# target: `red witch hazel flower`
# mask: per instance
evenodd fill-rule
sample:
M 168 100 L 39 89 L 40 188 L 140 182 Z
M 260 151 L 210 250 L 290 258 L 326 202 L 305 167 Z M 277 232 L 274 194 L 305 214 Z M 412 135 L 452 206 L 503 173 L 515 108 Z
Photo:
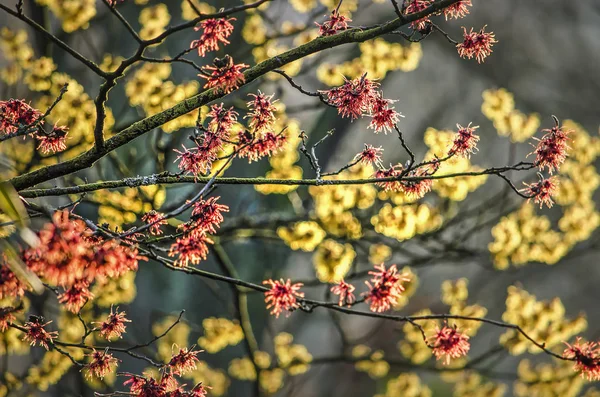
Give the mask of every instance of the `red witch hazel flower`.
M 483 62 L 487 56 L 489 56 L 492 52 L 492 48 L 493 44 L 498 43 L 493 32 L 485 32 L 486 25 L 478 32 L 474 32 L 472 27 L 469 33 L 463 26 L 463 42 L 456 45 L 460 57 L 471 59 L 475 57 L 479 63 Z
M 71 287 L 58 296 L 59 302 L 65 305 L 66 309 L 73 313 L 78 313 L 88 300 L 90 300 L 93 298 L 93 294 L 90 292 L 89 287 L 90 283 L 86 280 L 77 280 Z
M 86 356 L 91 358 L 90 364 L 88 364 L 81 370 L 85 372 L 85 377 L 90 380 L 97 378 L 102 379 L 108 374 L 115 371 L 118 365 L 118 360 L 108 353 L 108 349 L 104 351 L 98 351 L 93 349 L 92 353 Z
M 19 128 L 22 128 L 30 125 L 34 123 L 42 116 L 41 112 L 33 108 L 23 100 L 13 99 L 6 101 L 0 101 L 0 132 L 9 135 L 17 132 Z
M 388 310 L 396 304 L 401 295 L 405 291 L 405 287 L 401 283 L 410 281 L 410 278 L 404 274 L 398 274 L 396 265 L 393 265 L 387 270 L 383 264 L 375 267 L 376 271 L 369 272 L 373 277 L 370 282 L 366 280 L 366 284 L 370 290 L 362 295 L 366 296 L 366 301 L 370 306 L 370 310 L 374 312 L 384 312 Z
M 189 350 L 186 348 L 179 348 L 179 352 L 176 354 L 174 354 L 168 364 L 172 374 L 176 375 L 181 376 L 192 371 L 196 369 L 196 364 L 199 360 L 196 356 L 203 350 L 193 350 L 193 346 L 191 350 Z
M 301 283 L 292 284 L 290 278 L 285 281 L 281 278 L 280 281 L 270 279 L 263 281 L 263 284 L 270 285 L 271 289 L 265 292 L 265 301 L 267 304 L 267 309 L 271 309 L 270 314 L 275 315 L 277 318 L 285 309 L 288 313 L 300 307 L 297 301 L 297 298 L 304 298 L 304 293 L 298 290 L 304 285 Z
M 34 316 L 30 316 L 29 321 L 24 324 L 23 327 L 25 330 L 25 334 L 23 338 L 23 341 L 29 342 L 32 347 L 38 344 L 43 347 L 47 350 L 49 349 L 48 345 L 52 343 L 54 339 L 58 337 L 58 332 L 54 331 L 49 332 L 45 328 L 51 321 L 44 323 L 44 319 L 42 317 Z
M 151 225 L 149 229 L 151 235 L 160 235 L 163 233 L 161 229 L 161 225 L 165 225 L 168 223 L 166 219 L 164 219 L 164 214 L 161 213 L 154 210 L 152 210 L 143 215 L 142 220 L 148 224 Z
M 343 306 L 347 305 L 349 308 L 356 301 L 355 297 L 353 293 L 355 289 L 353 285 L 346 282 L 342 279 L 339 283 L 331 288 L 332 293 L 339 296 L 339 300 L 338 305 Z
M 343 117 L 349 117 L 353 120 L 358 118 L 365 114 L 370 114 L 380 94 L 377 91 L 379 84 L 367 78 L 365 73 L 359 78 L 352 80 L 345 80 L 345 84 L 327 91 L 321 91 L 325 96 L 327 101 L 333 106 L 337 107 L 338 113 Z
M 122 334 L 126 332 L 126 322 L 132 322 L 125 317 L 126 313 L 124 312 L 118 312 L 118 306 L 115 313 L 111 306 L 111 310 L 105 321 L 95 324 L 100 324 L 99 331 L 101 337 L 109 341 L 119 338 L 122 338 Z
M 319 28 L 319 36 L 331 36 L 336 34 L 341 31 L 348 29 L 348 22 L 351 22 L 352 20 L 342 15 L 340 15 L 338 10 L 334 10 L 329 17 L 329 20 L 325 21 L 323 24 L 315 23 Z
M 178 168 L 182 171 L 189 173 L 193 175 L 198 175 L 205 171 L 206 167 L 206 157 L 202 153 L 195 148 L 189 149 L 182 145 L 183 149 L 183 152 L 175 149 L 174 151 L 180 155 L 176 158 L 175 162 L 179 161 Z
M 452 147 L 449 151 L 449 155 L 456 155 L 467 158 L 476 150 L 477 150 L 476 146 L 480 138 L 480 137 L 473 132 L 480 127 L 478 126 L 471 127 L 471 122 L 466 128 L 457 123 L 458 130 L 455 136 Z
M 205 89 L 216 88 L 226 94 L 227 94 L 237 89 L 241 85 L 245 83 L 245 77 L 242 70 L 249 66 L 245 64 L 241 64 L 235 65 L 233 59 L 228 55 L 220 59 L 216 57 L 213 62 L 213 66 L 207 66 L 202 68 L 202 73 L 197 75 L 207 80 L 206 84 L 204 86 Z
M 392 130 L 400 117 L 404 117 L 400 113 L 396 112 L 393 107 L 390 106 L 394 101 L 382 98 L 380 93 L 373 102 L 370 117 L 371 115 L 372 120 L 368 128 L 374 129 L 375 133 L 378 133 L 382 131 L 386 134 Z
M 251 111 L 245 118 L 250 118 L 248 125 L 249 129 L 256 133 L 270 127 L 276 119 L 274 113 L 276 108 L 272 99 L 273 95 L 267 96 L 269 95 L 263 94 L 259 89 L 258 94 L 248 94 L 254 98 L 254 100 L 248 102 L 247 104 Z
M 214 234 L 216 233 L 216 229 L 224 220 L 222 212 L 229 212 L 229 206 L 222 204 L 218 204 L 217 201 L 221 197 L 211 197 L 207 200 L 200 200 L 194 203 L 191 218 L 195 230 L 201 232 L 206 232 Z
M 437 171 L 436 167 L 421 167 L 410 171 L 406 176 L 408 178 L 418 178 L 413 180 L 407 179 L 400 181 L 400 189 L 410 198 L 414 200 L 417 200 L 425 196 L 425 194 L 431 191 L 433 184 L 433 180 L 426 177 L 430 176 Z
M 7 297 L 12 297 L 17 298 L 23 296 L 27 287 L 27 285 L 21 281 L 16 276 L 3 261 L 2 255 L 0 255 L 0 299 L 3 299 Z
M 544 204 L 549 208 L 553 207 L 553 202 L 552 197 L 556 192 L 559 183 L 557 177 L 544 178 L 540 175 L 539 181 L 534 183 L 529 184 L 525 183 L 523 184 L 527 187 L 519 190 L 528 196 L 530 201 L 533 197 L 535 203 L 540 205 L 540 209 Z
M 567 347 L 563 353 L 563 357 L 575 362 L 573 369 L 581 374 L 582 377 L 586 377 L 590 381 L 596 381 L 600 380 L 600 349 L 596 342 L 581 342 L 581 338 L 577 337 L 576 342 L 572 345 L 564 342 Z
M 355 156 L 353 161 L 363 163 L 361 164 L 369 165 L 367 164 L 381 165 L 381 155 L 384 150 L 380 147 L 377 148 L 371 145 L 365 144 L 365 148 L 359 153 Z
M 400 163 L 387 169 L 381 168 L 377 170 L 374 176 L 378 179 L 386 178 L 401 177 L 403 167 Z M 385 181 L 377 182 L 377 185 L 382 188 L 386 191 L 399 191 L 402 187 L 399 181 Z
M 447 7 L 443 10 L 444 14 L 446 20 L 454 18 L 455 19 L 459 19 L 464 17 L 469 14 L 469 9 L 472 5 L 472 0 L 459 0 L 459 1 Z
M 438 327 L 434 336 L 433 334 L 431 343 L 432 347 L 432 351 L 438 361 L 439 360 L 444 357 L 444 364 L 448 365 L 451 359 L 459 358 L 466 355 L 470 348 L 469 337 L 459 331 L 456 326 L 450 327 L 448 325 L 444 325 L 441 329 Z
M 206 243 L 213 244 L 213 241 L 203 234 L 187 235 L 177 239 L 176 242 L 172 244 L 168 255 L 171 257 L 177 256 L 178 258 L 174 261 L 173 265 L 177 267 L 187 267 L 190 263 L 194 265 L 200 263 L 201 260 L 206 260 L 208 253 L 208 247 Z
M 241 131 L 238 137 L 238 144 L 239 148 L 237 153 L 240 158 L 248 158 L 248 162 L 256 161 L 266 156 L 270 156 L 280 150 L 287 141 L 287 137 L 283 133 L 277 134 L 270 132 L 263 133 L 262 136 L 256 139 L 254 135 L 248 131 Z
M 16 311 L 17 310 L 13 307 L 4 307 L 0 308 L 0 332 L 3 332 L 7 330 L 10 323 L 11 324 L 16 319 L 12 312 Z
M 536 154 L 535 164 L 543 171 L 547 167 L 550 174 L 551 174 L 560 167 L 567 157 L 567 150 L 570 149 L 567 142 L 571 139 L 567 136 L 573 131 L 560 127 L 558 119 L 555 118 L 555 126 L 550 129 L 545 129 L 541 131 L 546 133 L 541 139 L 533 138 L 539 141 L 533 153 Z
M 52 131 L 46 134 L 43 130 L 39 130 L 36 134 L 36 138 L 40 141 L 38 148 L 44 154 L 61 152 L 66 149 L 66 140 L 68 132 L 68 128 L 65 126 L 60 126 L 54 125 Z
M 405 14 L 408 15 L 416 13 L 422 11 L 426 9 L 430 6 L 431 2 L 430 0 L 409 0 L 405 10 Z M 411 23 L 411 27 L 417 30 L 421 30 L 425 29 L 427 25 L 431 22 L 428 17 L 424 17 L 415 21 Z
M 232 33 L 235 27 L 229 22 L 237 20 L 234 18 L 227 19 L 223 18 L 217 19 L 208 19 L 199 23 L 201 24 L 193 29 L 196 31 L 204 30 L 199 40 L 195 40 L 191 42 L 190 48 L 197 48 L 199 56 L 205 56 L 206 53 L 210 51 L 215 51 L 219 50 L 219 42 L 226 44 L 231 44 L 227 39 Z

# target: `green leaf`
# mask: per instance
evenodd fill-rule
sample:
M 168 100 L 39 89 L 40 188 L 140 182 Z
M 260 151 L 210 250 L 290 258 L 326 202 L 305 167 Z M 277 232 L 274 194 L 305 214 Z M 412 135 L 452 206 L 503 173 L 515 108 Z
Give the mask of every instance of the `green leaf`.
M 26 209 L 17 192 L 9 182 L 4 181 L 0 183 L 0 211 L 6 214 L 10 219 L 16 223 L 17 227 L 22 228 L 26 227 L 29 223 L 29 218 Z

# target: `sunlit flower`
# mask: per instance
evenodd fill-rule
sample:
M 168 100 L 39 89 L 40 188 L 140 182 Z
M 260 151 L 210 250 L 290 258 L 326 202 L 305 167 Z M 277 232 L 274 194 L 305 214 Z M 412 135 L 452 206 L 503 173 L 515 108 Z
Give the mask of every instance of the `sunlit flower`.
M 66 149 L 66 141 L 68 132 L 68 128 L 65 126 L 60 126 L 54 125 L 52 131 L 48 133 L 42 130 L 38 130 L 35 136 L 40 142 L 38 148 L 44 154 L 61 152 Z
M 457 123 L 458 130 L 454 138 L 452 147 L 449 152 L 449 155 L 456 155 L 467 158 L 476 150 L 477 150 L 476 146 L 480 138 L 480 137 L 473 132 L 480 127 L 478 126 L 471 127 L 471 122 L 466 128 Z
M 29 321 L 24 324 L 23 327 L 25 330 L 25 334 L 23 338 L 23 341 L 29 342 L 32 347 L 38 344 L 43 347 L 47 350 L 50 349 L 48 345 L 52 343 L 54 339 L 58 337 L 58 331 L 48 331 L 44 328 L 53 321 L 49 321 L 45 323 L 42 317 L 33 316 L 29 316 Z
M 331 36 L 336 34 L 341 31 L 348 29 L 348 22 L 351 22 L 352 20 L 340 14 L 338 10 L 334 10 L 329 17 L 329 19 L 322 24 L 315 23 L 319 28 L 319 36 Z
M 172 244 L 168 255 L 171 257 L 177 256 L 177 258 L 174 262 L 173 265 L 177 267 L 186 267 L 190 264 L 197 264 L 206 259 L 209 250 L 207 244 L 213 244 L 213 241 L 204 234 L 195 234 L 193 235 L 185 236 L 176 239 L 176 242 Z
M 231 56 L 226 55 L 225 57 L 220 59 L 216 58 L 213 63 L 214 66 L 207 66 L 202 68 L 202 73 L 198 75 L 207 80 L 206 84 L 204 86 L 205 89 L 216 88 L 226 94 L 227 94 L 237 89 L 241 85 L 245 83 L 245 77 L 242 70 L 249 66 L 243 63 L 235 65 Z
M 556 177 L 544 178 L 540 176 L 540 178 L 538 182 L 528 184 L 524 182 L 524 185 L 527 187 L 519 190 L 531 198 L 533 198 L 535 203 L 540 205 L 540 209 L 544 204 L 549 208 L 553 207 L 553 203 L 552 196 L 556 193 L 558 186 L 559 182 Z
M 344 306 L 346 305 L 350 307 L 355 301 L 355 297 L 353 293 L 355 289 L 353 285 L 346 282 L 342 279 L 339 283 L 331 288 L 332 293 L 339 296 L 339 301 L 338 306 Z
M 492 47 L 497 41 L 495 38 L 494 33 L 490 32 L 489 33 L 485 32 L 486 25 L 478 32 L 474 32 L 472 27 L 469 33 L 463 26 L 463 34 L 464 38 L 462 43 L 457 44 L 457 49 L 460 57 L 470 59 L 475 57 L 479 63 L 483 62 L 487 56 L 489 56 L 492 52 Z
M 421 167 L 414 169 L 407 173 L 400 183 L 400 188 L 410 199 L 417 200 L 425 196 L 429 192 L 430 192 L 433 186 L 433 179 L 427 177 L 431 176 L 435 172 L 435 168 L 430 166 L 428 167 Z M 408 178 L 416 178 L 412 180 Z
M 381 155 L 383 151 L 382 147 L 377 148 L 371 145 L 365 144 L 365 148 L 359 153 L 354 157 L 354 161 L 358 161 L 366 165 L 370 164 L 379 165 L 381 164 Z
M 405 9 L 405 14 L 408 15 L 416 13 L 424 10 L 428 8 L 431 4 L 431 0 L 409 0 Z M 413 29 L 422 30 L 427 26 L 427 24 L 431 22 L 428 17 L 424 17 L 416 20 L 416 21 L 411 22 L 411 26 Z
M 364 114 L 369 114 L 372 110 L 376 101 L 379 97 L 377 90 L 379 84 L 367 78 L 365 73 L 359 78 L 352 80 L 345 80 L 344 84 L 340 86 L 327 91 L 322 92 L 325 96 L 327 101 L 338 109 L 338 113 L 343 117 L 350 117 L 352 120 L 360 117 Z
M 255 133 L 270 127 L 275 120 L 275 114 L 276 108 L 272 99 L 273 95 L 269 95 L 263 94 L 259 89 L 258 94 L 248 94 L 254 98 L 254 100 L 248 102 L 247 104 L 251 112 L 244 118 L 251 118 L 247 126 Z
M 231 43 L 226 39 L 232 34 L 234 27 L 230 22 L 237 20 L 234 18 L 227 19 L 223 18 L 217 19 L 207 19 L 200 22 L 200 25 L 195 27 L 194 30 L 197 31 L 203 30 L 200 39 L 192 41 L 189 48 L 197 48 L 199 56 L 205 56 L 206 53 L 210 51 L 215 51 L 219 50 L 219 42 L 226 44 Z
M 3 263 L 3 259 L 0 253 L 0 299 L 3 299 L 7 297 L 12 297 L 17 298 L 23 296 L 27 287 L 9 268 L 7 264 Z
M 283 133 L 277 134 L 270 132 L 263 133 L 258 139 L 254 135 L 247 131 L 241 131 L 238 137 L 238 144 L 239 148 L 237 152 L 240 158 L 248 158 L 248 162 L 255 161 L 264 157 L 269 156 L 279 151 L 283 146 L 287 140 L 287 138 Z
M 374 175 L 376 179 L 400 177 L 403 168 L 401 164 L 397 164 L 386 169 L 382 168 L 378 169 Z M 402 187 L 398 180 L 392 180 L 388 181 L 383 181 L 375 183 L 386 191 L 399 191 Z
M 533 138 L 539 141 L 533 153 L 536 155 L 535 163 L 541 171 L 547 168 L 550 174 L 559 169 L 559 168 L 565 160 L 567 156 L 567 151 L 569 148 L 568 143 L 570 139 L 568 136 L 572 131 L 560 126 L 558 120 L 555 119 L 556 125 L 550 129 L 545 129 L 541 131 L 546 133 L 541 139 Z
M 221 197 L 211 197 L 207 200 L 202 199 L 194 203 L 191 216 L 191 220 L 193 223 L 193 229 L 200 231 L 215 234 L 217 229 L 224 219 L 222 213 L 223 212 L 229 212 L 229 206 L 222 204 L 218 204 L 217 201 Z
M 60 303 L 64 304 L 66 309 L 73 313 L 78 313 L 88 300 L 93 299 L 93 295 L 89 289 L 89 281 L 85 280 L 77 280 L 70 288 L 66 289 L 63 293 L 58 296 L 58 299 Z
M 168 365 L 172 373 L 180 376 L 190 372 L 196 369 L 196 365 L 199 360 L 196 356 L 203 351 L 197 350 L 189 350 L 186 348 L 179 348 L 178 353 L 174 354 L 167 365 Z
M 379 94 L 373 102 L 370 116 L 372 119 L 368 128 L 374 129 L 377 134 L 382 131 L 386 134 L 392 130 L 402 115 L 394 110 L 394 108 L 390 106 L 393 102 L 392 100 L 385 99 Z
M 365 300 L 370 306 L 370 310 L 374 312 L 383 312 L 388 310 L 396 304 L 401 295 L 405 291 L 405 287 L 401 283 L 410 281 L 410 278 L 404 274 L 398 274 L 396 265 L 393 265 L 387 270 L 383 264 L 375 266 L 376 271 L 370 271 L 369 274 L 373 276 L 371 280 L 365 282 L 370 291 L 362 294 L 366 297 Z
M 103 379 L 106 375 L 115 371 L 118 364 L 118 360 L 106 351 L 98 351 L 93 349 L 92 353 L 86 356 L 91 358 L 90 364 L 88 364 L 81 370 L 85 372 L 85 377 L 91 380 L 95 378 Z
M 189 149 L 182 145 L 183 149 L 183 152 L 175 149 L 173 150 L 179 155 L 174 162 L 178 162 L 178 168 L 183 171 L 189 173 L 193 175 L 198 175 L 207 170 L 206 155 L 202 152 L 195 148 Z
M 142 216 L 142 221 L 146 222 L 149 225 L 151 225 L 149 229 L 151 235 L 160 235 L 163 233 L 160 226 L 168 224 L 168 223 L 163 214 L 154 210 L 151 210 Z
M 444 363 L 448 365 L 451 359 L 456 359 L 466 355 L 470 348 L 469 337 L 463 333 L 459 332 L 456 326 L 451 327 L 444 325 L 441 329 L 437 327 L 435 334 L 432 338 L 431 344 L 432 346 L 432 351 L 437 360 L 444 358 Z
M 0 308 L 0 332 L 3 332 L 7 330 L 9 325 L 10 324 L 16 319 L 12 312 L 16 311 L 17 310 L 13 307 L 4 307 Z
M 297 301 L 297 298 L 304 298 L 304 293 L 298 290 L 304 285 L 301 283 L 292 284 L 290 279 L 285 280 L 281 279 L 280 281 L 270 279 L 263 281 L 263 284 L 270 285 L 271 289 L 265 292 L 265 301 L 267 304 L 267 309 L 271 309 L 270 313 L 278 317 L 285 309 L 288 313 L 300 307 Z
M 9 135 L 17 132 L 19 128 L 23 128 L 29 126 L 38 120 L 42 116 L 41 112 L 33 108 L 23 100 L 13 99 L 6 101 L 0 101 L 0 132 Z
M 563 353 L 563 357 L 567 359 L 574 360 L 575 363 L 573 369 L 581 374 L 582 377 L 586 377 L 590 381 L 596 381 L 600 380 L 600 349 L 596 342 L 581 342 L 581 338 L 577 337 L 576 342 L 572 345 L 565 342 L 567 346 Z
M 107 340 L 113 340 L 118 338 L 122 338 L 122 334 L 126 332 L 126 322 L 132 322 L 125 317 L 126 313 L 124 312 L 118 312 L 118 307 L 114 313 L 112 306 L 110 313 L 104 321 L 100 323 L 99 332 L 101 337 Z
M 460 0 L 455 3 L 443 9 L 444 15 L 446 20 L 454 18 L 455 19 L 459 19 L 464 17 L 469 14 L 469 9 L 472 5 L 472 0 Z

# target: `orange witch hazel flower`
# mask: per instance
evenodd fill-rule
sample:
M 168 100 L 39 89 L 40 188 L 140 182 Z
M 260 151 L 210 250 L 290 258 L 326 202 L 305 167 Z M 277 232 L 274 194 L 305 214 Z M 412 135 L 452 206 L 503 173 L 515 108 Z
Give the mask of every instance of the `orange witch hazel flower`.
M 108 348 L 104 351 L 98 351 L 93 349 L 92 353 L 86 356 L 91 358 L 91 362 L 82 368 L 85 373 L 85 377 L 90 380 L 96 378 L 102 379 L 108 374 L 116 370 L 117 365 L 119 360 L 114 357 L 108 353 Z
M 48 350 L 49 346 L 58 335 L 58 331 L 53 331 L 49 332 L 44 328 L 53 321 L 49 321 L 44 323 L 44 319 L 41 317 L 31 315 L 28 320 L 23 326 L 25 330 L 25 334 L 23 338 L 23 341 L 29 342 L 32 347 L 38 344 Z
M 451 359 L 459 358 L 466 355 L 470 348 L 469 337 L 459 331 L 456 325 L 452 327 L 445 324 L 441 329 L 438 326 L 436 332 L 433 336 L 431 343 L 432 347 L 432 351 L 438 361 L 439 360 L 444 357 L 444 364 L 448 365 Z
M 182 348 L 176 347 L 179 349 L 178 353 L 174 354 L 168 364 L 172 374 L 176 375 L 181 376 L 194 370 L 197 368 L 196 365 L 199 360 L 196 356 L 204 350 L 193 350 L 193 346 L 191 350 L 189 350 L 186 348 Z
M 67 136 L 68 132 L 68 128 L 65 126 L 60 126 L 54 125 L 54 126 L 51 132 L 47 133 L 42 130 L 38 131 L 35 136 L 40 142 L 38 148 L 43 154 L 62 152 L 67 148 L 66 143 Z
M 245 77 L 242 71 L 250 65 L 242 64 L 235 64 L 232 58 L 227 54 L 224 58 L 216 58 L 213 62 L 213 66 L 207 66 L 202 68 L 202 73 L 197 75 L 207 80 L 206 84 L 204 86 L 205 89 L 216 88 L 226 94 L 227 94 L 235 90 L 245 83 Z
M 405 14 L 408 15 L 416 13 L 424 10 L 428 8 L 431 4 L 431 0 L 409 0 L 405 10 Z M 429 18 L 425 17 L 417 20 L 411 23 L 411 27 L 414 29 L 421 30 L 425 28 L 427 24 L 431 22 Z
M 534 199 L 535 203 L 540 205 L 540 209 L 544 204 L 549 208 L 553 207 L 553 203 L 552 197 L 556 192 L 559 183 L 558 178 L 554 176 L 549 178 L 544 178 L 540 174 L 540 178 L 538 182 L 528 184 L 524 182 L 525 188 L 518 190 L 528 196 L 529 196 L 529 200 Z
M 581 342 L 581 338 L 577 336 L 575 343 L 572 345 L 564 342 L 567 347 L 563 353 L 563 357 L 575 362 L 573 369 L 584 377 L 591 381 L 596 381 L 600 380 L 600 349 L 597 342 Z
M 198 233 L 190 235 L 185 235 L 181 238 L 177 238 L 175 243 L 172 244 L 168 255 L 170 257 L 179 256 L 174 262 L 173 265 L 179 267 L 187 267 L 190 263 L 194 265 L 200 263 L 201 260 L 206 260 L 209 250 L 207 244 L 213 244 L 212 240 L 202 233 Z
M 230 22 L 237 20 L 234 18 L 227 19 L 223 18 L 217 19 L 208 19 L 200 22 L 200 25 L 194 28 L 195 32 L 202 30 L 203 32 L 199 40 L 191 41 L 190 48 L 197 48 L 199 56 L 205 56 L 206 53 L 210 51 L 215 51 L 219 50 L 219 42 L 226 44 L 231 44 L 227 39 L 232 33 L 235 27 Z
M 445 8 L 444 8 L 443 12 L 446 20 L 454 18 L 455 19 L 459 19 L 464 17 L 469 13 L 469 9 L 472 5 L 472 0 L 459 0 L 459 1 Z
M 331 288 L 332 293 L 339 296 L 339 301 L 338 305 L 341 306 L 347 305 L 349 308 L 355 301 L 355 297 L 353 293 L 355 289 L 353 285 L 346 282 L 342 279 L 339 283 Z
M 299 307 L 297 300 L 297 298 L 304 298 L 304 293 L 298 290 L 304 285 L 301 283 L 292 284 L 290 278 L 285 281 L 281 278 L 280 281 L 270 279 L 263 281 L 263 284 L 271 286 L 271 289 L 265 292 L 265 301 L 267 304 L 267 309 L 271 309 L 270 313 L 278 317 L 284 310 L 288 311 L 287 315 L 292 311 Z
M 493 32 L 485 32 L 486 25 L 478 32 L 474 32 L 472 27 L 469 33 L 463 26 L 463 42 L 456 45 L 460 57 L 470 59 L 474 57 L 477 59 L 478 63 L 482 63 L 488 55 L 489 56 L 492 52 L 492 47 L 497 41 Z
M 90 292 L 89 287 L 90 283 L 86 280 L 77 280 L 71 287 L 67 289 L 61 294 L 58 297 L 59 302 L 65 305 L 65 308 L 72 313 L 76 313 L 80 311 L 87 301 L 93 299 L 93 294 Z
M 476 146 L 480 138 L 480 137 L 473 132 L 480 127 L 476 126 L 471 127 L 471 123 L 466 127 L 464 127 L 457 123 L 458 130 L 453 141 L 453 144 L 449 152 L 449 155 L 456 155 L 467 158 L 476 150 L 477 150 Z
M 152 210 L 143 215 L 142 220 L 143 221 L 150 225 L 149 231 L 151 235 L 155 235 L 157 236 L 162 234 L 161 226 L 168 224 L 167 220 L 165 218 L 164 214 L 161 213 L 154 210 Z
M 399 274 L 396 265 L 391 265 L 389 269 L 385 268 L 384 264 L 374 266 L 376 270 L 368 273 L 374 277 L 369 281 L 365 281 L 370 291 L 363 293 L 365 300 L 370 306 L 370 310 L 374 312 L 384 312 L 388 310 L 396 304 L 401 295 L 405 291 L 405 287 L 401 283 L 410 281 L 410 278 L 404 274 Z
M 122 334 L 126 332 L 126 323 L 132 321 L 125 317 L 126 312 L 118 312 L 118 306 L 115 313 L 112 307 L 110 313 L 104 321 L 96 324 L 100 324 L 99 331 L 101 337 L 109 341 L 118 338 L 122 338 Z

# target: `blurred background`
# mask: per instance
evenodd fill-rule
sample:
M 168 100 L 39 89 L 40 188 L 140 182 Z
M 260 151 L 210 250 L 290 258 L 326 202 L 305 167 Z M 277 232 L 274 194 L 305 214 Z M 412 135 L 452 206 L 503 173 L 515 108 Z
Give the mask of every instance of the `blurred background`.
M 354 251 L 348 276 L 362 293 L 366 272 L 378 259 L 408 267 L 417 280 L 395 314 L 408 315 L 429 309 L 433 313 L 453 312 L 523 323 L 540 340 L 562 353 L 562 343 L 580 334 L 591 340 L 599 338 L 598 301 L 597 163 L 600 96 L 600 4 L 594 0 L 562 1 L 475 0 L 470 14 L 463 19 L 446 21 L 438 16 L 432 20 L 459 42 L 462 38 L 462 26 L 493 31 L 498 41 L 485 64 L 459 58 L 453 45 L 435 31 L 420 43 L 409 43 L 399 35 L 390 35 L 359 45 L 352 44 L 327 50 L 284 69 L 309 91 L 323 90 L 365 73 L 380 80 L 385 97 L 396 100 L 395 108 L 405 116 L 398 124 L 418 161 L 435 151 L 444 131 L 472 123 L 479 126 L 479 151 L 457 169 L 461 171 L 518 163 L 533 150 L 531 136 L 553 126 L 552 114 L 576 131 L 571 162 L 560 174 L 563 186 L 555 208 L 540 210 L 513 193 L 499 177 L 473 178 L 455 183 L 436 182 L 434 192 L 416 204 L 367 188 L 338 188 L 333 198 L 316 188 L 278 189 L 238 185 L 219 185 L 213 193 L 231 208 L 219 233 L 220 246 L 241 279 L 256 283 L 281 277 L 304 282 L 307 297 L 331 300 L 329 286 L 318 281 L 315 262 L 346 261 L 334 249 Z M 497 326 L 465 324 L 473 332 L 469 371 L 443 371 L 414 331 L 400 323 L 334 314 L 322 309 L 275 319 L 266 312 L 262 294 L 248 293 L 248 311 L 259 348 L 284 367 L 283 375 L 264 372 L 275 396 L 297 396 L 597 396 L 592 384 L 584 381 L 565 364 L 529 348 Z M 116 300 L 131 320 L 127 338 L 144 342 L 184 309 L 184 320 L 159 347 L 170 352 L 172 343 L 194 345 L 206 332 L 207 317 L 235 319 L 235 299 L 230 286 L 168 270 L 155 262 L 142 262 L 136 275 L 116 284 Z M 264 92 L 279 99 L 282 123 L 292 132 L 306 131 L 311 146 L 331 130 L 336 131 L 315 150 L 322 168 L 334 172 L 350 162 L 366 143 L 383 148 L 385 166 L 409 160 L 395 134 L 374 134 L 364 119 L 352 122 L 294 89 L 280 76 L 269 74 L 222 100 L 244 114 L 247 93 Z M 83 103 L 96 96 L 100 80 L 37 32 L 1 11 L 2 38 L 0 99 L 19 98 L 46 104 L 65 73 L 80 84 L 83 92 L 75 94 Z M 201 59 L 194 51 L 185 56 L 199 65 L 210 64 L 214 56 L 231 55 L 235 61 L 251 65 L 315 37 L 315 26 L 336 4 L 328 0 L 275 0 L 258 11 L 237 14 L 230 45 Z M 135 51 L 136 44 L 103 3 L 90 0 L 25 0 L 24 13 L 107 70 Z M 112 112 L 108 135 L 202 90 L 198 71 L 185 63 L 136 65 L 111 92 L 107 103 Z M 176 170 L 174 148 L 188 145 L 196 115 L 142 136 L 78 175 L 55 182 L 60 185 Z M 165 212 L 198 192 L 199 185 L 170 185 L 159 188 L 101 191 L 86 196 L 76 212 L 92 219 L 127 229 L 151 208 Z M 195 17 L 188 1 L 126 1 L 116 7 L 137 31 L 152 37 L 163 28 Z M 214 395 L 240 396 L 253 395 L 252 381 L 239 380 L 231 360 L 247 356 L 243 342 L 200 356 L 205 365 L 196 377 L 212 385 Z M 305 157 L 297 152 L 297 138 L 278 162 L 264 160 L 248 165 L 244 159 L 235 160 L 224 176 L 315 177 Z M 343 0 L 341 11 L 352 18 L 351 26 L 370 26 L 395 17 L 389 1 Z M 86 384 L 76 368 L 66 368 L 60 379 L 47 385 L 45 396 L 92 395 L 94 388 L 106 394 L 114 390 L 110 378 L 104 386 Z M 0 143 L 0 152 L 14 163 L 16 174 L 58 160 L 36 155 L 30 142 Z M 19 355 L 0 348 L 2 368 L 31 381 L 30 366 L 42 366 L 43 352 L 36 348 Z M 307 251 L 291 249 L 295 222 L 313 220 L 328 236 Z M 380 211 L 386 206 L 413 208 L 400 219 L 387 219 L 393 228 L 409 220 L 423 226 L 403 236 L 379 231 L 375 225 L 386 221 Z M 57 109 L 56 119 L 69 122 L 74 137 L 64 158 L 81 152 L 92 144 L 84 121 L 60 114 L 69 110 Z M 172 57 L 186 49 L 199 33 L 186 29 L 150 51 L 154 58 Z M 291 333 L 294 344 L 304 345 L 313 360 L 308 368 L 300 355 L 286 366 L 276 346 Z M 50 296 L 32 297 L 31 308 L 57 317 L 59 308 Z M 367 203 L 324 214 L 345 196 L 362 197 Z M 203 13 L 238 5 L 237 1 L 210 1 L 195 4 Z M 213 252 L 198 267 L 221 274 L 224 265 Z M 537 178 L 534 171 L 508 173 L 518 187 Z M 124 357 L 120 370 L 140 373 L 144 363 Z M 67 203 L 67 197 L 39 199 L 54 207 Z M 28 44 L 35 67 L 25 66 L 23 48 Z M 27 386 L 13 395 L 44 395 Z M 16 45 L 11 32 L 27 32 L 26 39 Z M 368 168 L 345 177 L 370 177 Z M 34 63 L 42 57 L 50 58 L 56 69 L 44 62 Z M 108 311 L 99 305 L 90 316 Z M 3 5 L 14 7 L 13 1 L 0 0 Z

